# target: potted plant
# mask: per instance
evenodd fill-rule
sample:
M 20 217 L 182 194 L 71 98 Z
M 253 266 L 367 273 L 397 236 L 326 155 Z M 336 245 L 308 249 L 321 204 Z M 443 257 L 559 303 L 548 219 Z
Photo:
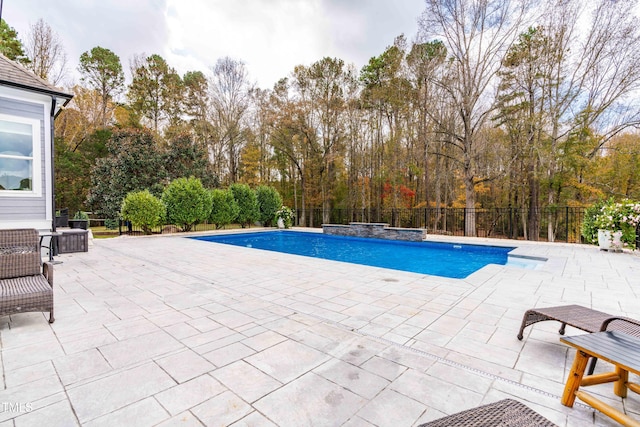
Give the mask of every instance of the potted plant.
M 635 248 L 635 236 L 636 228 L 640 220 L 640 204 L 627 199 L 617 202 L 612 199 L 604 201 L 599 201 L 591 207 L 586 210 L 582 229 L 582 233 L 587 241 L 593 243 L 597 242 L 600 248 L 604 250 L 621 251 L 624 244 Z
M 69 220 L 69 227 L 73 229 L 81 229 L 86 230 L 88 227 L 88 223 L 89 217 L 87 213 L 82 211 L 77 211 L 72 219 Z
M 598 228 L 598 244 L 601 250 L 607 250 L 620 251 L 622 248 L 622 241 L 621 218 L 617 208 L 616 203 L 611 200 L 602 206 L 596 220 Z
M 280 229 L 286 228 L 290 228 L 292 226 L 294 217 L 293 212 L 291 209 L 283 205 L 275 214 L 277 224 Z
M 56 227 L 68 227 L 68 208 L 66 208 L 62 209 L 56 210 Z

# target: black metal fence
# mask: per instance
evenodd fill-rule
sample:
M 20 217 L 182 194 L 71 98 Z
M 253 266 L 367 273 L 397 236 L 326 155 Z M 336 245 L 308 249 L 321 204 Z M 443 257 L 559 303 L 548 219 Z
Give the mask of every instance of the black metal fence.
M 130 221 L 118 220 L 115 225 L 114 231 L 117 231 L 119 235 L 141 235 L 145 234 L 141 227 L 133 225 Z M 202 222 L 192 226 L 188 231 L 193 232 L 199 232 L 210 231 L 220 229 L 225 230 L 223 229 L 238 228 L 237 224 L 217 228 L 216 225 L 206 222 Z M 151 234 L 162 234 L 177 233 L 185 231 L 181 228 L 173 224 L 164 224 L 151 229 Z M 108 229 L 105 224 L 107 221 L 98 219 L 97 220 L 91 220 L 91 225 L 94 225 L 94 221 L 96 225 L 104 226 Z M 263 225 L 255 224 L 254 227 L 260 227 Z M 247 226 L 246 228 L 251 228 L 251 226 Z
M 395 227 L 418 228 L 426 228 L 428 233 L 465 236 L 465 220 L 474 215 L 476 236 L 509 239 L 526 239 L 532 237 L 527 235 L 527 217 L 528 213 L 525 209 L 509 208 L 480 209 L 450 208 L 417 208 L 415 209 L 386 209 L 382 210 L 370 209 L 365 210 L 333 209 L 324 218 L 322 209 L 307 210 L 303 222 L 300 209 L 296 213 L 295 225 L 319 227 L 324 223 L 345 224 L 352 222 L 372 222 L 387 223 Z M 539 240 L 578 243 L 582 242 L 581 227 L 584 215 L 584 208 L 566 207 L 542 209 L 540 214 L 539 231 Z M 142 230 L 124 221 L 119 221 L 118 234 L 143 234 Z M 153 228 L 152 232 L 156 234 L 182 231 L 172 224 Z M 204 222 L 193 226 L 191 231 L 207 231 L 216 229 L 215 225 Z M 91 225 L 97 225 L 101 220 L 91 219 Z
M 460 236 L 465 236 L 466 226 L 465 222 L 470 216 L 475 218 L 475 233 L 477 237 L 484 237 L 514 239 L 526 239 L 532 237 L 527 234 L 527 219 L 528 213 L 527 209 L 510 208 L 475 209 L 456 208 L 416 208 L 412 209 L 367 209 L 363 210 L 337 209 L 331 210 L 324 218 L 322 209 L 315 209 L 305 212 L 305 221 L 302 222 L 300 209 L 296 213 L 296 224 L 312 225 L 319 228 L 322 223 L 345 224 L 352 222 L 374 222 L 387 223 L 394 227 L 425 228 L 430 234 L 442 234 Z M 581 227 L 584 215 L 584 208 L 570 207 L 541 208 L 538 231 L 540 240 L 578 243 L 582 242 Z

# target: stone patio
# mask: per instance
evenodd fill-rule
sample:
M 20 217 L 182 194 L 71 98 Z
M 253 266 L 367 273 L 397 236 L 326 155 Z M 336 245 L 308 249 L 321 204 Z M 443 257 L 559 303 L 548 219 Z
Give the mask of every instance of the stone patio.
M 560 426 L 614 426 L 618 424 L 580 403 L 569 409 L 560 404 L 560 397 L 575 351 L 559 341 L 557 322 L 542 322 L 526 330 L 523 342 L 515 338 L 524 312 L 527 308 L 575 303 L 614 314 L 640 318 L 640 256 L 602 252 L 593 246 L 491 240 L 491 244 L 518 246 L 517 254 L 549 258 L 537 271 L 491 264 L 463 280 L 443 278 L 204 242 L 175 235 L 94 240 L 89 252 L 58 255 L 55 270 L 56 323 L 49 325 L 45 314 L 31 313 L 0 318 L 1 360 L 0 427 L 54 426 L 413 426 L 448 414 L 509 397 L 521 401 Z M 640 397 L 631 393 L 627 399 L 616 398 L 609 385 L 590 387 L 600 398 L 640 419 Z M 457 239 L 480 244 L 488 239 Z M 567 335 L 583 333 L 568 326 Z M 428 236 L 428 240 L 447 240 L 443 237 Z

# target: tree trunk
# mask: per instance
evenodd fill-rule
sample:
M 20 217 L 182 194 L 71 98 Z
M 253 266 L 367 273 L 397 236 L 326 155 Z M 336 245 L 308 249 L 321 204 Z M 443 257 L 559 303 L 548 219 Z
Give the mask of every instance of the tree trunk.
M 535 166 L 532 164 L 529 169 L 528 177 L 529 185 L 529 206 L 527 219 L 528 237 L 529 240 L 535 241 L 539 240 L 540 224 L 540 202 L 539 197 L 540 183 L 537 177 L 537 172 Z
M 300 172 L 301 184 L 301 212 L 299 220 L 299 226 L 304 227 L 305 227 L 306 221 L 306 190 L 304 174 Z

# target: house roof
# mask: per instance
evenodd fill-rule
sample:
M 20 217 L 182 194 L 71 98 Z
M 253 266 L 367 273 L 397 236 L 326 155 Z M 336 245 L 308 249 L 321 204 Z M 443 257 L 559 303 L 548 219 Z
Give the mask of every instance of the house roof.
M 55 97 L 58 108 L 67 104 L 73 96 L 52 85 L 17 63 L 0 54 L 0 85 L 8 86 L 34 92 L 43 93 Z

